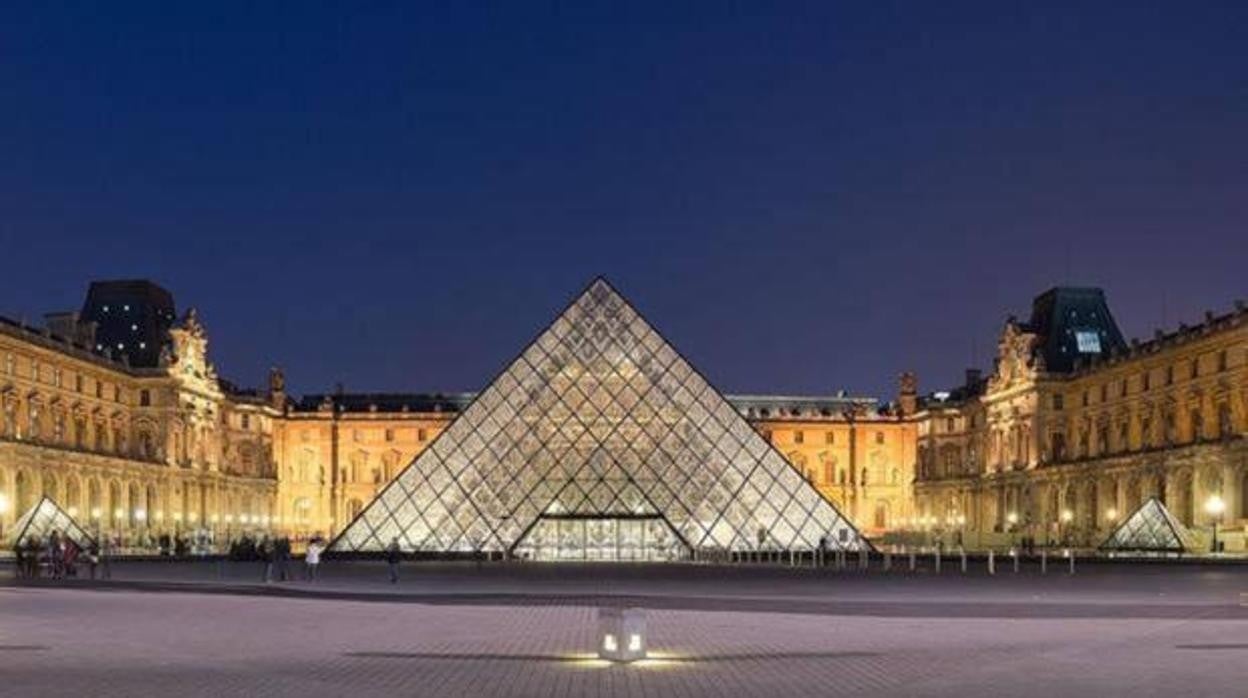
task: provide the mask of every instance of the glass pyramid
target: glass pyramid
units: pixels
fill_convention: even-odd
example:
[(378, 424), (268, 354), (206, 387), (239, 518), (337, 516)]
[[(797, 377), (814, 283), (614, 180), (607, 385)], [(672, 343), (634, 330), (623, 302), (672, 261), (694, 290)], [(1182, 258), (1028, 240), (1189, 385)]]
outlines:
[(403, 550), (429, 552), (503, 551), (536, 559), (615, 560), (687, 558), (696, 550), (813, 549), (823, 540), (829, 549), (857, 550), (868, 545), (855, 528), (812, 486), (603, 279), (596, 280), (491, 383), (459, 416), (342, 531), (329, 548), (341, 552), (377, 552), (396, 539)]
[(83, 549), (87, 549), (93, 540), (77, 522), (49, 498), (44, 496), (40, 501), (18, 520), (13, 527), (10, 539), (11, 547), (31, 536), (43, 546), (51, 532), (58, 531), (62, 537), (67, 536)]
[(1189, 532), (1165, 507), (1156, 497), (1148, 499), (1114, 530), (1100, 547), (1102, 550), (1113, 551), (1168, 552), (1179, 553), (1195, 550), (1195, 545)]

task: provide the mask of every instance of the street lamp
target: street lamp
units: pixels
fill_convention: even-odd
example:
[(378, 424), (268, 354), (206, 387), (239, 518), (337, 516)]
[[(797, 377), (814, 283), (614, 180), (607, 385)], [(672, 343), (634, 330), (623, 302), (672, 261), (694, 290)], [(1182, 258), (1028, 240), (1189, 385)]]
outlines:
[(1221, 497), (1215, 494), (1210, 496), (1205, 503), (1205, 510), (1211, 516), (1213, 537), (1212, 538), (1212, 552), (1218, 552), (1217, 526), (1225, 509), (1225, 504)]
[(1118, 517), (1118, 513), (1116, 509), (1111, 507), (1106, 512), (1106, 520), (1112, 524), (1116, 521)]

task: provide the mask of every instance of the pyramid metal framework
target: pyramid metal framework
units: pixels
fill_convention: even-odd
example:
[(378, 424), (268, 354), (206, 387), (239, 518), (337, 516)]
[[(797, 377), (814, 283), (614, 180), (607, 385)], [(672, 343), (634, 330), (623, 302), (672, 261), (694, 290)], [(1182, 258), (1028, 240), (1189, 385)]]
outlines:
[(11, 546), (25, 540), (29, 535), (43, 545), (52, 531), (57, 531), (63, 536), (67, 536), (81, 548), (86, 549), (94, 540), (72, 517), (47, 496), (43, 497), (15, 523), (9, 541)]
[(1110, 534), (1100, 548), (1107, 551), (1131, 551), (1180, 553), (1194, 551), (1196, 547), (1190, 533), (1166, 508), (1155, 496), (1145, 501)]
[(698, 550), (813, 549), (822, 542), (830, 549), (856, 550), (870, 546), (853, 526), (605, 281), (596, 279), (420, 454), (331, 542), (331, 552), (378, 552), (396, 539), (404, 551), (437, 552), (502, 551), (538, 559), (606, 560), (681, 559)]

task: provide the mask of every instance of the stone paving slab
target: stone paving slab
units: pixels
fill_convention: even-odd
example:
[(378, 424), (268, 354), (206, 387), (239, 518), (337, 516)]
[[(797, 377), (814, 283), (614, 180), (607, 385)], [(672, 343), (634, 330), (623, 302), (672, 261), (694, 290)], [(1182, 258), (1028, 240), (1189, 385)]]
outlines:
[[(491, 571), (483, 582), (474, 570), (450, 567), (410, 575), (397, 589), (378, 581), (366, 600), (333, 597), (379, 570), (346, 567), (307, 597), (290, 596), (301, 589), (202, 579), (203, 570), (181, 570), (163, 583), (150, 569), (121, 572), (130, 582), (105, 588), (0, 586), (0, 696), (750, 696), (1114, 696), (1243, 695), (1245, 662), (1248, 658), (1248, 619), (1218, 610), (1248, 585), (1248, 576), (1215, 573), (1125, 579), (1113, 574), (1068, 580), (1051, 595), (1115, 610), (1116, 615), (1018, 618), (981, 609), (1025, 599), (1050, 580), (1015, 580), (979, 601), (985, 589), (972, 580), (922, 578), (871, 583), (860, 577), (835, 587), (846, 603), (874, 603), (895, 609), (875, 614), (848, 614), (843, 606), (819, 613), (794, 612), (811, 601), (811, 584), (827, 585), (829, 579), (803, 579), (775, 573), (706, 574), (685, 570), (555, 569)], [(657, 658), (636, 665), (614, 665), (587, 658), (596, 645), (595, 602), (648, 605), (649, 643)], [(477, 592), (509, 581), (513, 590), (502, 600)], [(128, 587), (140, 583), (189, 585), (156, 593)], [(1160, 592), (1182, 602), (1157, 604), (1147, 601)], [(564, 588), (598, 588), (591, 595), (564, 594)], [(896, 613), (895, 607), (925, 607), (922, 613)], [(434, 579), (454, 588), (428, 593)], [(1169, 608), (1172, 616), (1160, 616), (1153, 607)]]

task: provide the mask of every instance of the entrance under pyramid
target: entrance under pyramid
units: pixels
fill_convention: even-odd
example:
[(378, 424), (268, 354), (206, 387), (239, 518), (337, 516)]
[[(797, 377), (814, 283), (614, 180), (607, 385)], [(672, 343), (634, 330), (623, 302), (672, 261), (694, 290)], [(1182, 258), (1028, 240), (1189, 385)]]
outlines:
[(457, 418), (346, 527), (329, 548), (338, 552), (381, 552), (395, 540), (404, 551), (431, 553), (491, 552), (538, 560), (677, 560), (714, 552), (772, 550), (859, 549), (868, 545), (859, 532), (603, 279), (596, 280), (570, 304)]

